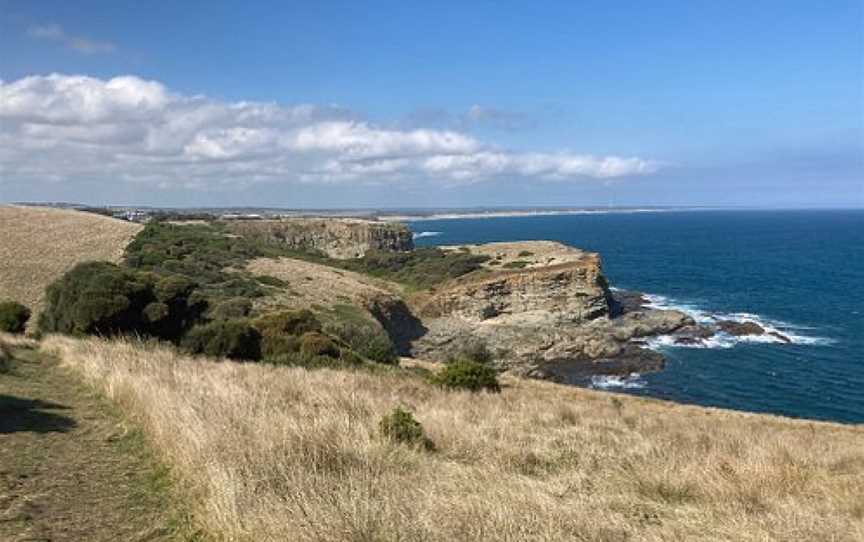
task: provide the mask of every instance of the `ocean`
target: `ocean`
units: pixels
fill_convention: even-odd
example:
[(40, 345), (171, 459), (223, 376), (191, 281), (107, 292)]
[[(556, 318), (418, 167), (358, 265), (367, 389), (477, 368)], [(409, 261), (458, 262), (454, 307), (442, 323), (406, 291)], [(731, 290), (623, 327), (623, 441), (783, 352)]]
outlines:
[(665, 371), (622, 378), (596, 378), (589, 384), (593, 387), (693, 404), (849, 423), (864, 423), (864, 210), (827, 210), (741, 211), (674, 211), (409, 221), (419, 246), (546, 239), (601, 253), (606, 276), (614, 287), (649, 293), (654, 306), (685, 310), (698, 320), (716, 315), (755, 322), (793, 338), (791, 345), (766, 337), (721, 337), (702, 347), (673, 346), (661, 338), (651, 343), (669, 359)]

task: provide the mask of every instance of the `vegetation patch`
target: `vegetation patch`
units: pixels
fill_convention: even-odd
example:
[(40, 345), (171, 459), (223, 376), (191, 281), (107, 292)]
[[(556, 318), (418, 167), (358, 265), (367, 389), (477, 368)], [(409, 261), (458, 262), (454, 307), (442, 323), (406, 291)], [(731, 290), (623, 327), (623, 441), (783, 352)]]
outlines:
[(239, 360), (261, 360), (261, 334), (246, 320), (235, 320), (217, 321), (193, 327), (183, 339), (182, 345), (185, 350), (193, 354), (202, 354), (213, 357), (224, 357)]
[(206, 302), (195, 294), (195, 284), (183, 277), (173, 276), (164, 277), (122, 268), (108, 262), (87, 262), (78, 265), (49, 286), (46, 292), (46, 305), (39, 322), (40, 331), (78, 335), (112, 335), (132, 333), (152, 336), (176, 342), (200, 317), (206, 307)]
[(0, 331), (11, 333), (24, 333), (27, 322), (32, 314), (26, 306), (14, 301), (0, 302)]
[(434, 384), (446, 388), (460, 390), (468, 390), (473, 392), (486, 391), (498, 393), (501, 389), (497, 379), (497, 372), (490, 366), (470, 360), (458, 360), (449, 363), (442, 369), (433, 375), (429, 380)]
[(505, 263), (502, 267), (506, 269), (520, 269), (524, 268), (532, 262), (521, 260), (516, 260)]
[(426, 435), (422, 426), (414, 417), (412, 413), (397, 406), (393, 411), (382, 417), (379, 423), (379, 429), (382, 436), (391, 442), (413, 446), (421, 447), (429, 450), (434, 449), (434, 444)]

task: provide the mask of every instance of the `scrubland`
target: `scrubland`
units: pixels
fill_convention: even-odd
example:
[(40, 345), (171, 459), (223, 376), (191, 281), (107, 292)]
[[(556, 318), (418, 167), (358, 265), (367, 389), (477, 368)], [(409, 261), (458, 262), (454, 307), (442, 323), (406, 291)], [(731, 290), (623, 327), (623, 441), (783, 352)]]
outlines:
[[(169, 347), (127, 340), (77, 339), (49, 336), (41, 346), (115, 402), (170, 467), (199, 527), (215, 539), (262, 541), (546, 541), (815, 540), (854, 541), (864, 539), (864, 428), (686, 406), (504, 377), (500, 394), (444, 391), (409, 370), (317, 370), (183, 357)], [(398, 405), (411, 411), (424, 428), (435, 449), (393, 443), (379, 436), (379, 419)]]

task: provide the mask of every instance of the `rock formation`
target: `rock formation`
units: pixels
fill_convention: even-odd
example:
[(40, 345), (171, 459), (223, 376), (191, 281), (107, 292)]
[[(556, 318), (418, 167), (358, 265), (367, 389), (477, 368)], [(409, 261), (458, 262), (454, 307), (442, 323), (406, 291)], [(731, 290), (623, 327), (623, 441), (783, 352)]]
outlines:
[(401, 224), (357, 219), (346, 219), (288, 218), (286, 219), (229, 221), (228, 228), (234, 233), (248, 237), (285, 245), (294, 250), (318, 251), (332, 258), (345, 259), (361, 257), (369, 250), (404, 251), (413, 249), (413, 237), (410, 229)]
[[(498, 367), (523, 375), (569, 381), (599, 374), (625, 374), (662, 369), (664, 361), (662, 355), (647, 349), (641, 340), (647, 337), (670, 333), (695, 323), (688, 315), (677, 311), (651, 309), (633, 299), (622, 302), (615, 300), (602, 273), (600, 256), (546, 241), (469, 246), (461, 249), (492, 256), (486, 273), (473, 274), (445, 285), (428, 295), (415, 298), (412, 303), (415, 312), (422, 318), (426, 333), (412, 343), (412, 353), (419, 357), (443, 359), (456, 354), (470, 341), (482, 340), (495, 354)], [(513, 260), (521, 263), (504, 271)]]

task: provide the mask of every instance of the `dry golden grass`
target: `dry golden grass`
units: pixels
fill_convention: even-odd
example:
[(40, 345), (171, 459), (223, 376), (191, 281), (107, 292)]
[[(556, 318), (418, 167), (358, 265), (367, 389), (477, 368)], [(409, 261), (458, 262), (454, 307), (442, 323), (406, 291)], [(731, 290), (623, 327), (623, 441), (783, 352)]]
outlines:
[(0, 206), (0, 299), (11, 299), (27, 305), (33, 312), (31, 323), (35, 322), (43, 306), (45, 287), (77, 263), (90, 260), (119, 261), (127, 244), (142, 229), (140, 225), (80, 211), (32, 207)]
[[(498, 395), (444, 392), (407, 373), (341, 372), (198, 360), (181, 357), (165, 347), (135, 343), (50, 337), (42, 344), (120, 405), (170, 463), (185, 488), (198, 522), (218, 539), (260, 541), (671, 541), (694, 540), (765, 541), (864, 541), (864, 428), (691, 407), (523, 380), (505, 379), (506, 388)], [(386, 442), (377, 434), (379, 418), (399, 404), (412, 410), (438, 448), (432, 452)]]

